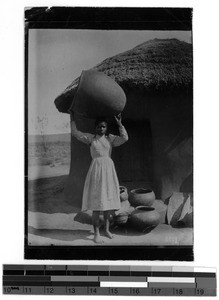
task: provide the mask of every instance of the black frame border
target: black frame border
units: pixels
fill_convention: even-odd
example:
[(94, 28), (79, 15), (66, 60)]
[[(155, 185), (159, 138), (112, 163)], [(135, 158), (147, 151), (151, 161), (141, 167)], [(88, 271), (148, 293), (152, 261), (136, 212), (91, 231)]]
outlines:
[(28, 34), (29, 30), (34, 29), (88, 29), (111, 30), (179, 30), (192, 31), (192, 8), (170, 8), (158, 7), (154, 8), (140, 7), (129, 8), (113, 7), (34, 7), (30, 8), (26, 8), (24, 13), (25, 21), (25, 56), (24, 60), (25, 64), (25, 152), (25, 218), (24, 259), (48, 259), (71, 260), (147, 260), (194, 261), (193, 246), (32, 246), (28, 245), (28, 124), (28, 41), (29, 43)]

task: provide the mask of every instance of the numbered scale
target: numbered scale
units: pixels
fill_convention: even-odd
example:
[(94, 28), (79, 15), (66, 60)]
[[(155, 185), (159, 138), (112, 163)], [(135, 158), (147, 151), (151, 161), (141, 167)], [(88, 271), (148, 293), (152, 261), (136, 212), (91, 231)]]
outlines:
[(53, 295), (120, 295), (143, 296), (216, 296), (216, 269), (212, 268), (180, 267), (144, 266), (129, 266), (77, 265), (3, 265), (3, 294), (12, 294)]

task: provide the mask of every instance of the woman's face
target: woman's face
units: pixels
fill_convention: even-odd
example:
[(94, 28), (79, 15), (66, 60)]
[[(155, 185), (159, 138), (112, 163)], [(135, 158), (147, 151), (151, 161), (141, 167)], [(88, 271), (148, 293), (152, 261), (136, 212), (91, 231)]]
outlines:
[(96, 127), (96, 134), (100, 135), (101, 136), (105, 134), (106, 134), (107, 128), (107, 123), (105, 122), (100, 122)]

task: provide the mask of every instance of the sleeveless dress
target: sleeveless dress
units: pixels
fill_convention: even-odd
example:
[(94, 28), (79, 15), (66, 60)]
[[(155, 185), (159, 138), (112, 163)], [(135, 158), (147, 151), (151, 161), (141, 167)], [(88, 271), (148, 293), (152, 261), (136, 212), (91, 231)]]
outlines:
[(82, 207), (82, 211), (90, 210), (97, 211), (120, 210), (120, 196), (119, 183), (114, 164), (113, 160), (111, 158), (112, 147), (120, 146), (121, 145), (128, 140), (128, 136), (124, 126), (119, 126), (120, 136), (113, 135), (105, 136), (94, 135), (87, 133), (82, 133), (76, 129), (75, 123), (73, 123), (72, 129), (72, 133), (78, 140), (82, 142), (90, 145), (90, 152), (92, 159), (85, 181), (83, 192)]

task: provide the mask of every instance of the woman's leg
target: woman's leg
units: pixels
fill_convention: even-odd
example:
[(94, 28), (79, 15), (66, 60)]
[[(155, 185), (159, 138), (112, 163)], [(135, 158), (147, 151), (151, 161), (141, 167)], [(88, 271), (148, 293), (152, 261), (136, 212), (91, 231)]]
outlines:
[(108, 238), (112, 239), (113, 237), (113, 236), (109, 230), (110, 220), (110, 213), (112, 212), (108, 211), (104, 211), (104, 226), (105, 234)]
[(100, 225), (99, 217), (100, 215), (100, 211), (93, 211), (92, 217), (92, 221), (94, 229), (94, 242), (98, 243), (102, 243), (102, 241), (100, 235), (99, 229)]

